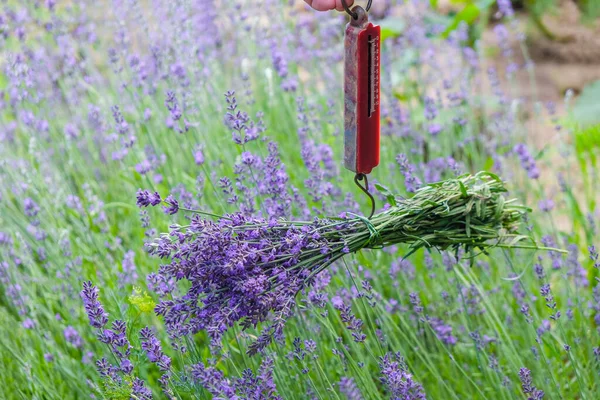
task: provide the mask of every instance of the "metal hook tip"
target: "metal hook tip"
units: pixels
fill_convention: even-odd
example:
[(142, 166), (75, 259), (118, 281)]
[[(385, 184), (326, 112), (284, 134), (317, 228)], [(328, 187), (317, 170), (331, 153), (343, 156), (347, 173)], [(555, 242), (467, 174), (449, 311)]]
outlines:
[[(373, 217), (375, 210), (375, 200), (371, 193), (369, 192), (369, 188), (367, 176), (366, 174), (358, 173), (355, 176), (354, 180), (356, 185), (368, 196), (371, 201), (371, 212), (368, 218), (369, 220)], [(364, 187), (359, 183), (364, 179), (365, 183)]]

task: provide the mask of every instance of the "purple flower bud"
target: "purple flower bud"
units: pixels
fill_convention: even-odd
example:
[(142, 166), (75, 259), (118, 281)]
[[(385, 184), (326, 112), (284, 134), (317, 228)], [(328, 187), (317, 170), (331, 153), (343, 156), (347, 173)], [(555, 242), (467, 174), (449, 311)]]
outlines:
[(428, 125), (428, 132), (433, 136), (437, 136), (443, 129), (442, 125), (437, 123), (433, 123)]
[(538, 204), (539, 207), (542, 212), (549, 212), (553, 210), (554, 208), (554, 203), (552, 199), (543, 199), (545, 200), (540, 200)]
[(497, 0), (497, 2), (498, 10), (501, 15), (502, 16), (511, 17), (514, 15), (514, 11), (512, 5), (511, 0)]
[(399, 399), (424, 400), (426, 396), (421, 385), (413, 379), (412, 375), (408, 373), (399, 356), (388, 353), (380, 359), (379, 364), (381, 372), (380, 380), (387, 388), (390, 392), (392, 398)]
[(340, 393), (344, 395), (347, 400), (362, 400), (363, 398), (362, 394), (361, 394), (360, 390), (352, 378), (346, 377), (342, 377), (338, 383), (340, 391)]
[(531, 155), (526, 145), (521, 143), (514, 146), (513, 150), (518, 156), (524, 169), (527, 171), (528, 175), (531, 179), (539, 179), (540, 173), (537, 167), (535, 160)]
[(129, 359), (124, 359), (121, 361), (120, 368), (123, 373), (128, 375), (129, 374), (133, 371), (133, 365), (130, 361)]
[(26, 198), (23, 202), (25, 215), (29, 216), (30, 217), (34, 217), (39, 213), (40, 209), (38, 205), (30, 198)]
[(177, 200), (171, 195), (167, 195), (169, 196), (165, 199), (165, 201), (168, 205), (167, 206), (163, 206), (163, 209), (165, 213), (171, 215), (176, 214), (179, 210), (179, 204)]
[(524, 394), (528, 395), (528, 398), (532, 400), (539, 400), (543, 399), (544, 395), (543, 391), (539, 390), (533, 385), (530, 370), (526, 368), (521, 368), (519, 371), (519, 377), (521, 382), (521, 386)]
[(204, 155), (201, 149), (199, 148), (193, 152), (194, 158), (196, 165), (203, 165), (205, 161)]
[(104, 327), (108, 322), (108, 314), (104, 310), (102, 304), (99, 302), (98, 297), (99, 290), (89, 281), (83, 283), (83, 289), (80, 294), (84, 304), (90, 323), (93, 327), (100, 328)]
[(137, 193), (137, 203), (136, 203), (138, 207), (146, 207), (150, 205), (155, 206), (160, 204), (161, 200), (160, 196), (157, 192), (151, 193), (147, 190), (139, 189)]
[(26, 329), (33, 329), (36, 325), (35, 321), (34, 321), (30, 318), (28, 318), (23, 321), (22, 326)]
[(71, 344), (75, 347), (80, 349), (83, 345), (83, 341), (81, 337), (75, 328), (71, 326), (67, 326), (63, 331), (64, 336), (66, 341)]

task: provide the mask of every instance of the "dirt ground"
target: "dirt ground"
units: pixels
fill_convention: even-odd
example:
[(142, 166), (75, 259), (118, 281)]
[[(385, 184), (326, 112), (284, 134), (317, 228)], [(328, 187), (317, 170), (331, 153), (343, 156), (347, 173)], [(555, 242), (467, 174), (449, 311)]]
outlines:
[[(555, 37), (554, 40), (549, 39), (533, 26), (527, 15), (523, 14), (517, 16), (521, 31), (526, 33), (527, 37), (526, 45), (535, 67), (533, 71), (536, 83), (534, 91), (528, 71), (522, 70), (515, 77), (522, 96), (528, 99), (554, 103), (556, 108), (556, 116), (560, 118), (566, 111), (565, 94), (570, 90), (573, 94), (572, 103), (585, 86), (600, 79), (600, 19), (587, 24), (582, 24), (579, 11), (572, 0), (564, 0), (556, 12), (543, 18), (543, 23)], [(553, 148), (545, 162), (539, 165), (547, 196), (553, 198), (559, 191), (557, 177), (558, 169), (565, 165), (566, 160), (559, 153), (563, 146), (561, 140), (569, 140), (570, 136), (563, 131), (560, 140), (554, 122), (547, 116), (541, 119), (533, 117), (533, 113), (528, 113), (527, 132), (529, 142), (538, 150), (548, 146)], [(566, 215), (557, 215), (554, 222), (561, 230), (570, 231), (572, 222)], [(483, 34), (484, 46), (497, 46), (492, 27)], [(573, 187), (576, 198), (583, 195), (582, 184), (575, 173), (570, 182)], [(505, 67), (506, 62), (500, 55), (488, 61), (500, 70)], [(518, 40), (514, 37), (511, 46), (516, 57), (522, 55)], [(525, 63), (524, 58), (520, 56), (519, 63)]]
[[(547, 147), (551, 149), (539, 164), (543, 186), (549, 198), (554, 198), (559, 191), (558, 172), (568, 163), (574, 162), (572, 153), (567, 161), (562, 153), (565, 141), (570, 141), (571, 136), (564, 130), (559, 131), (555, 129), (556, 124), (546, 112), (535, 114), (533, 110), (533, 104), (554, 103), (556, 111), (555, 117), (559, 118), (567, 112), (565, 96), (569, 90), (573, 95), (572, 103), (585, 86), (600, 79), (600, 19), (582, 25), (580, 12), (572, 0), (563, 0), (559, 8), (552, 14), (544, 16), (542, 22), (554, 36), (553, 40), (543, 35), (524, 11), (517, 12), (516, 19), (519, 31), (525, 33), (527, 52), (535, 67), (531, 70), (521, 68), (512, 79), (516, 80), (512, 84), (518, 88), (518, 96), (526, 100), (523, 110), (526, 121), (526, 132), (528, 142), (537, 151)], [(509, 61), (504, 58), (501, 51), (485, 51), (489, 55), (483, 68), (494, 66), (497, 71), (505, 71)], [(482, 45), (484, 49), (498, 49), (498, 40), (493, 29), (495, 24), (493, 20), (482, 36)], [(516, 62), (522, 66), (526, 63), (517, 35), (511, 33), (510, 44)], [(554, 222), (560, 230), (571, 231), (573, 222), (567, 215), (553, 215)], [(583, 196), (583, 187), (577, 173), (569, 181), (573, 188), (576, 197)], [(454, 7), (449, 0), (440, 0), (440, 7)], [(484, 85), (483, 91), (492, 91)], [(532, 85), (531, 73), (536, 84)], [(514, 27), (509, 27), (510, 31), (514, 33)], [(600, 192), (597, 196), (600, 201)]]
[[(536, 84), (534, 90), (538, 93), (533, 93), (530, 76), (526, 70), (517, 74), (516, 79), (524, 97), (544, 102), (550, 101), (555, 103), (558, 116), (565, 114), (565, 95), (569, 89), (576, 97), (586, 85), (600, 79), (600, 19), (585, 24), (581, 23), (581, 14), (572, 0), (564, 0), (557, 11), (543, 17), (543, 23), (556, 38), (552, 40), (546, 37), (534, 26), (526, 14), (517, 15), (521, 31), (527, 34), (527, 47), (531, 58), (535, 65), (534, 72)], [(538, 147), (542, 147), (548, 140), (547, 129), (533, 129), (529, 131), (532, 143)], [(484, 45), (493, 46), (496, 40), (491, 27), (483, 36)], [(514, 37), (511, 45), (516, 56), (522, 55), (518, 41)], [(505, 62), (500, 55), (489, 61), (501, 68)], [(520, 57), (519, 62), (524, 63), (524, 58)]]

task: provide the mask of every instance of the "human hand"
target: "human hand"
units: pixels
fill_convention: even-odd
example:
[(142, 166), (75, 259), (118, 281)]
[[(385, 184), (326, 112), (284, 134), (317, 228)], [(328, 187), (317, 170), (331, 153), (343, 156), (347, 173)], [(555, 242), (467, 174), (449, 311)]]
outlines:
[[(344, 6), (343, 8), (342, 0), (304, 0), (309, 6), (318, 11), (328, 11), (334, 9), (338, 11), (344, 11)], [(353, 0), (346, 0), (347, 7), (351, 7), (353, 3)]]

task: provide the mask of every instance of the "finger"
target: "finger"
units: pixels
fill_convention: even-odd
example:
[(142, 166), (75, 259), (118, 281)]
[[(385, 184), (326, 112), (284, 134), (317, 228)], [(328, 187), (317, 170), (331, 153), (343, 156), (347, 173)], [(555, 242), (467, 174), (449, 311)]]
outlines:
[(311, 0), (312, 4), (311, 5), (315, 10), (320, 11), (325, 11), (332, 10), (336, 8), (336, 0)]
[[(343, 11), (345, 10), (341, 0), (335, 0), (335, 9), (338, 11)], [(353, 5), (353, 0), (345, 0), (346, 3), (349, 8)]]

